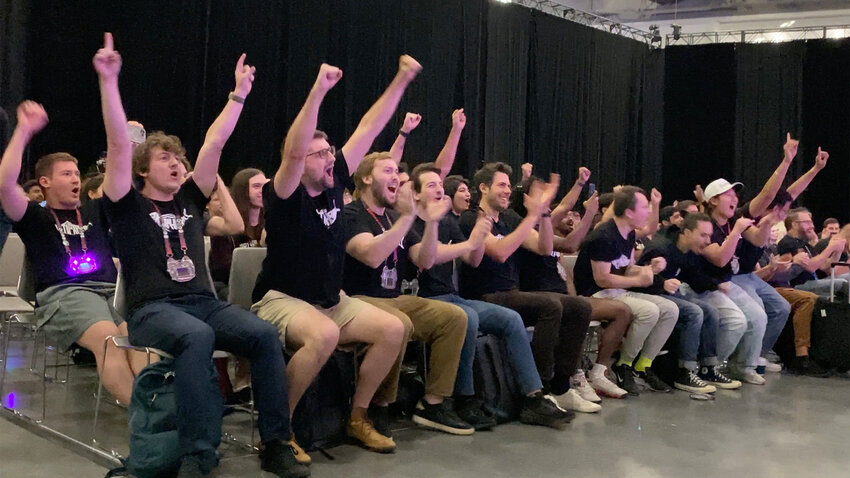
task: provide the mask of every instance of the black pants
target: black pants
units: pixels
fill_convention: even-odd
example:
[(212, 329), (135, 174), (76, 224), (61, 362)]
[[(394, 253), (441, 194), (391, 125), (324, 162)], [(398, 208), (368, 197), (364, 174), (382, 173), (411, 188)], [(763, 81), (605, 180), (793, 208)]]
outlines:
[(482, 295), (483, 300), (510, 308), (519, 313), (526, 326), (534, 326), (535, 330), (531, 345), (538, 371), (543, 381), (551, 381), (553, 377), (566, 378), (574, 374), (583, 350), (584, 341), (591, 318), (592, 309), (588, 301), (580, 297), (574, 297), (552, 292), (525, 292), (517, 290), (511, 290)]

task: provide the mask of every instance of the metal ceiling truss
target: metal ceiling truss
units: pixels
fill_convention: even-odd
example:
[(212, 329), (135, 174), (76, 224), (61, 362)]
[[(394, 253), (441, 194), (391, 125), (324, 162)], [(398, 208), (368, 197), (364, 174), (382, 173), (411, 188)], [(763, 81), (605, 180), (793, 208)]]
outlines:
[(828, 26), (770, 29), (718, 32), (684, 33), (677, 36), (672, 34), (666, 35), (666, 45), (697, 45), (723, 43), (765, 43), (815, 39), (837, 39), (850, 37), (850, 25), (838, 25), (836, 26)]

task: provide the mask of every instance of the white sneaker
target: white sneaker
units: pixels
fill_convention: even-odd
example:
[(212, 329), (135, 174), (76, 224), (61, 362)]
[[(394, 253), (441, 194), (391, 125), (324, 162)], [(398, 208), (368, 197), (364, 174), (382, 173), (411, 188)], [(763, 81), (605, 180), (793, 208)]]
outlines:
[(603, 408), (599, 405), (583, 399), (576, 390), (572, 389), (561, 395), (555, 395), (553, 396), (557, 402), (559, 407), (565, 409), (585, 413), (592, 413), (597, 412)]
[(579, 371), (570, 378), (570, 388), (576, 390), (583, 399), (590, 402), (597, 403), (601, 402), (601, 399), (589, 384), (585, 375), (584, 371)]
[(743, 382), (755, 385), (764, 385), (766, 381), (763, 377), (754, 370), (747, 370), (740, 373), (738, 378)]
[(603, 372), (603, 373), (598, 376), (591, 375), (589, 379), (592, 388), (600, 395), (611, 398), (620, 399), (625, 397), (628, 393), (627, 391), (619, 387), (608, 379)]
[(764, 367), (765, 372), (778, 373), (782, 372), (782, 367), (780, 364), (771, 362), (767, 360), (767, 359), (763, 357), (759, 357), (758, 362), (758, 367)]

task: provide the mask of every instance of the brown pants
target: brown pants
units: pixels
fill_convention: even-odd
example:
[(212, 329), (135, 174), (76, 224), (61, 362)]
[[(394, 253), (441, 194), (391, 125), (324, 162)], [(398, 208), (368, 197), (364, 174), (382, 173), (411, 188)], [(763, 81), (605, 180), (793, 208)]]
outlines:
[(411, 296), (403, 295), (392, 299), (355, 296), (358, 298), (396, 316), (405, 325), (405, 336), (402, 347), (395, 363), (376, 393), (374, 400), (378, 402), (384, 401), (391, 402), (395, 401), (398, 387), (400, 368), (405, 352), (408, 340), (424, 341), (430, 345), (431, 350), (426, 381), (426, 393), (449, 398), (453, 392), (462, 348), (466, 335), (467, 317), (463, 309), (448, 303)]
[(788, 288), (776, 288), (777, 292), (791, 305), (795, 342), (796, 356), (807, 356), (811, 341), (811, 324), (812, 314), (818, 297), (815, 293)]

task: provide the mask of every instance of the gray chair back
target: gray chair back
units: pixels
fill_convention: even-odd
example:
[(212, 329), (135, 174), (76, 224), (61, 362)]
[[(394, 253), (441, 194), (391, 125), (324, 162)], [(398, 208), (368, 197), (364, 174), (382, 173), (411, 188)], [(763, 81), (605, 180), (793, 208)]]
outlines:
[(233, 250), (233, 252), (229, 282), (228, 302), (249, 309), (252, 304), (252, 295), (255, 283), (267, 253), (267, 249), (263, 247), (238, 247)]
[(19, 236), (15, 233), (10, 233), (0, 255), (0, 287), (14, 288), (18, 284), (20, 272), (23, 266), (25, 253), (25, 248), (23, 243)]

